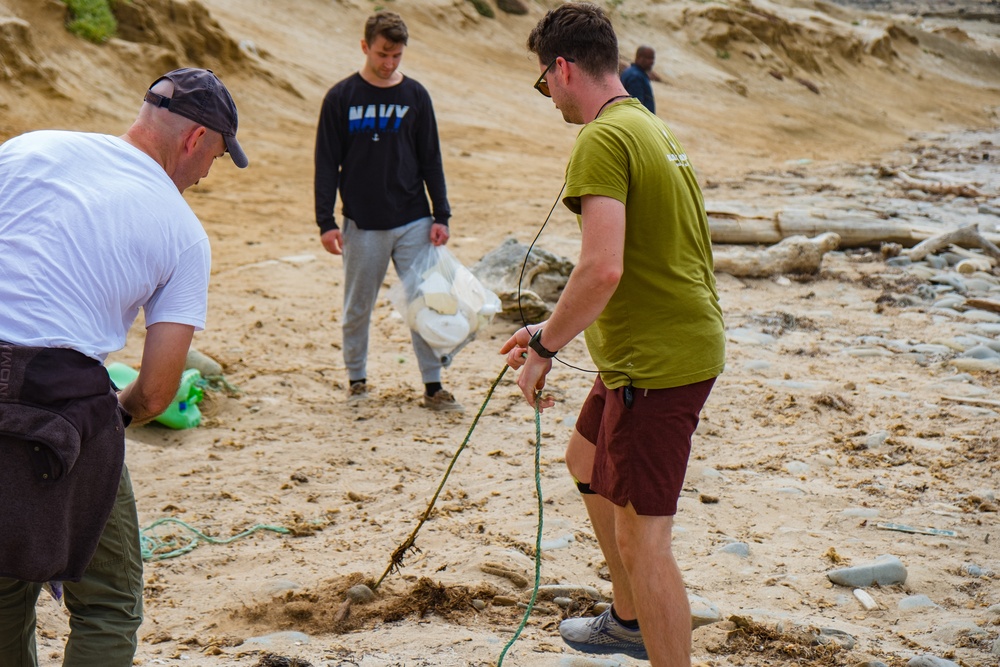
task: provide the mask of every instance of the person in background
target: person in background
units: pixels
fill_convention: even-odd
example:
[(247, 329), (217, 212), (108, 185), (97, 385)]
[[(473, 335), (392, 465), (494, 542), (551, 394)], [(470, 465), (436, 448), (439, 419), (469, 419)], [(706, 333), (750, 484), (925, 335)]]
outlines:
[(563, 203), (578, 216), (582, 237), (580, 257), (548, 321), (519, 329), (500, 349), (511, 367), (520, 369), (517, 382), (528, 404), (543, 410), (554, 405), (554, 399), (541, 393), (554, 356), (582, 331), (598, 375), (570, 436), (565, 459), (582, 497), (611, 576), (614, 604), (598, 617), (564, 619), (558, 629), (565, 643), (587, 653), (624, 653), (662, 667), (689, 667), (691, 646), (691, 616), (684, 584), (671, 548), (672, 528), (699, 414), (725, 362), (724, 324), (714, 277), (711, 242), (703, 198), (688, 157), (664, 123), (628, 94), (618, 76), (618, 41), (610, 21), (600, 6), (570, 1), (547, 13), (530, 34), (527, 48), (537, 56), (540, 76), (534, 87), (550, 98), (567, 122), (582, 125), (567, 166)]
[[(348, 401), (355, 402), (368, 398), (367, 360), (371, 314), (391, 259), (399, 276), (403, 277), (430, 246), (443, 246), (449, 241), (449, 207), (435, 115), (429, 94), (421, 84), (398, 71), (408, 39), (407, 27), (398, 14), (381, 10), (368, 18), (360, 48), (366, 59), (362, 69), (333, 86), (323, 100), (318, 123), (315, 153), (315, 210), (321, 243), (328, 252), (343, 255), (345, 277), (343, 317), (343, 353), (348, 376)], [(462, 407), (441, 382), (442, 361), (416, 332), (410, 333), (424, 388), (420, 405), (435, 411), (462, 411)], [(334, 208), (338, 190), (342, 201), (343, 229), (335, 221)]]
[[(0, 666), (36, 667), (35, 604), (45, 582), (61, 582), (71, 628), (62, 663), (70, 667), (129, 667), (133, 662), (142, 615), (142, 564), (136, 503), (124, 457), (124, 426), (149, 421), (168, 407), (177, 390), (194, 331), (205, 327), (210, 266), (209, 237), (181, 194), (208, 174), (216, 159), (228, 152), (239, 168), (249, 163), (236, 137), (238, 111), (226, 87), (210, 70), (185, 68), (164, 74), (149, 87), (136, 119), (123, 136), (64, 131), (34, 131), (10, 139), (0, 147), (0, 535)], [(146, 334), (139, 377), (118, 395), (103, 364), (109, 352), (120, 350), (141, 307), (145, 314)]]
[(636, 52), (635, 61), (621, 73), (621, 82), (625, 89), (631, 96), (636, 97), (651, 113), (656, 114), (655, 101), (651, 84), (652, 69), (655, 62), (655, 52), (653, 48), (644, 45), (639, 47)]

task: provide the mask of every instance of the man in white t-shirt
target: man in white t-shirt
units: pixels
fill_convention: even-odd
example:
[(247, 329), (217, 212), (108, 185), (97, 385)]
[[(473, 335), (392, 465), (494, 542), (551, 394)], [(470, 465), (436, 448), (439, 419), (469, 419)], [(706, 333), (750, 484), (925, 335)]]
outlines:
[[(249, 163), (236, 138), (238, 119), (235, 103), (222, 82), (209, 70), (186, 68), (167, 73), (150, 86), (135, 122), (122, 137), (65, 131), (36, 131), (13, 138), (0, 146), (0, 529), (4, 545), (0, 553), (0, 663), (6, 667), (36, 666), (34, 605), (45, 581), (61, 581), (71, 626), (63, 663), (75, 667), (131, 666), (142, 616), (142, 565), (135, 500), (124, 458), (124, 426), (150, 421), (168, 407), (177, 390), (193, 334), (205, 326), (210, 262), (208, 236), (181, 194), (206, 176), (215, 160), (228, 152), (240, 169)], [(138, 378), (117, 396), (102, 363), (110, 352), (121, 349), (140, 308), (145, 312), (146, 335)]]

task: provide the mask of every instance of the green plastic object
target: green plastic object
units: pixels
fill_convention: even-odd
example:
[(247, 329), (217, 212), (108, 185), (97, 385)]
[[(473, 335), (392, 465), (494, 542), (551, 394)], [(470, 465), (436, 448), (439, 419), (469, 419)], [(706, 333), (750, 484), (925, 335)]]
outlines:
[[(188, 369), (183, 372), (178, 390), (173, 400), (166, 410), (154, 420), (171, 428), (180, 430), (198, 426), (201, 420), (201, 414), (197, 404), (203, 399), (203, 389), (199, 382), (202, 374), (196, 369)], [(111, 379), (116, 386), (123, 389), (138, 377), (139, 372), (126, 364), (115, 362), (107, 365), (107, 370)]]

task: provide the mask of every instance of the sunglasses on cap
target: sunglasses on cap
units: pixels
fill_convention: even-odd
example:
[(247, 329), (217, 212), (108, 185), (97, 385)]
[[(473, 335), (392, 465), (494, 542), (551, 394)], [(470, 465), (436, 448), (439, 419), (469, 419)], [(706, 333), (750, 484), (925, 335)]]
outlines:
[[(549, 71), (561, 56), (556, 56), (543, 71), (533, 87), (544, 96), (550, 98), (551, 95), (548, 84), (545, 78)], [(563, 58), (566, 62), (573, 63), (576, 61), (570, 58)]]

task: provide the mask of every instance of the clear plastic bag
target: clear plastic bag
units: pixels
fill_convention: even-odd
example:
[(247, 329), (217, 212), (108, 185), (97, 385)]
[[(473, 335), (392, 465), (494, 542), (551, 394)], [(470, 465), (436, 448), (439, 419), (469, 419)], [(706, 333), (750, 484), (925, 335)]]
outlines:
[(409, 328), (418, 334), (447, 365), (459, 350), (474, 339), (478, 331), (489, 324), (501, 308), (500, 299), (480, 282), (446, 247), (430, 245), (401, 281), (389, 290), (388, 297)]

